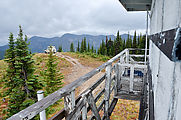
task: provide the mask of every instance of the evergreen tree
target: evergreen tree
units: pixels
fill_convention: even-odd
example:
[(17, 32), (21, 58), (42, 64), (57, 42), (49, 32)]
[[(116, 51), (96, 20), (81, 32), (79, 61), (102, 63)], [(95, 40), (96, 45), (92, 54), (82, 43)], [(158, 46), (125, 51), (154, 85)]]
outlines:
[(75, 52), (73, 43), (71, 43), (70, 48), (70, 52)]
[(113, 56), (117, 55), (115, 54), (116, 52), (115, 53), (116, 49), (115, 48), (116, 44), (116, 40), (114, 38), (113, 43), (112, 52), (112, 56)]
[(132, 44), (132, 39), (130, 37), (129, 32), (128, 35), (126, 42), (126, 48), (131, 48)]
[(87, 50), (86, 38), (84, 36), (84, 41), (83, 42), (84, 46), (83, 44), (84, 50), (85, 53)]
[[(17, 45), (14, 45), (13, 38), (11, 34), (10, 37), (11, 41), (9, 44), (10, 47), (8, 51), (7, 52), (7, 58), (8, 58), (9, 66), (8, 68), (11, 68), (12, 72), (7, 69), (7, 73), (12, 73), (14, 74), (9, 74), (7, 78), (10, 79), (4, 82), (6, 82), (5, 84), (11, 81), (9, 85), (5, 86), (6, 90), (8, 89), (8, 92), (4, 92), (8, 94), (3, 94), (8, 97), (8, 101), (7, 116), (9, 117), (22, 110), (37, 101), (37, 97), (36, 94), (37, 90), (41, 89), (43, 87), (42, 86), (41, 82), (38, 81), (37, 76), (34, 75), (35, 68), (33, 64), (34, 62), (32, 59), (32, 54), (31, 56), (30, 52), (28, 48), (27, 37), (26, 35), (24, 39), (23, 37), (23, 33), (20, 25), (19, 28), (19, 32), (18, 37), (15, 43)], [(10, 62), (9, 60), (11, 60), (14, 62)], [(11, 54), (13, 53), (14, 55), (12, 56)], [(10, 57), (11, 55), (12, 57), (12, 58)], [(13, 65), (12, 63), (13, 63), (15, 64)], [(13, 80), (12, 78), (13, 76)]]
[(102, 44), (101, 47), (102, 45), (101, 53), (102, 55), (106, 55), (106, 46), (104, 40), (102, 40)]
[(88, 41), (88, 46), (87, 51), (90, 52), (90, 45)]
[(107, 55), (109, 56), (113, 56), (113, 41), (110, 39), (112, 38), (110, 38), (107, 43), (106, 45), (107, 51)]
[(124, 41), (121, 37), (120, 35), (120, 53), (123, 49), (124, 45), (123, 46), (124, 42)]
[[(9, 49), (6, 50), (6, 54), (5, 59), (6, 57), (5, 61), (7, 62), (8, 66), (6, 70), (6, 73), (3, 80), (4, 84), (3, 88), (7, 90), (4, 91), (4, 96), (11, 96), (13, 88), (15, 87), (15, 79), (14, 81), (16, 71), (15, 70), (15, 45), (14, 38), (12, 33), (10, 33), (9, 40)], [(6, 89), (7, 88), (9, 89)]]
[(77, 52), (80, 52), (80, 48), (79, 41), (78, 42)]
[(140, 40), (140, 36), (138, 34), (137, 41), (137, 48), (139, 48)]
[(84, 51), (84, 41), (82, 39), (80, 51), (82, 54)]
[(126, 47), (125, 38), (123, 41), (123, 51)]
[(143, 36), (141, 35), (140, 34), (140, 39), (139, 48), (144, 49), (145, 47), (145, 41)]
[(136, 35), (136, 31), (135, 31), (133, 39), (133, 43), (132, 48), (137, 48), (137, 44)]
[(46, 95), (50, 94), (54, 92), (60, 88), (61, 88), (63, 83), (62, 81), (63, 77), (62, 73), (60, 73), (56, 70), (57, 68), (57, 64), (59, 63), (56, 63), (56, 59), (57, 60), (55, 55), (53, 55), (53, 52), (51, 47), (50, 52), (50, 53), (48, 57), (48, 61), (46, 65), (47, 69), (46, 71), (45, 69), (45, 81), (46, 85), (45, 90)]
[(22, 104), (21, 108), (23, 109), (30, 105), (32, 100), (33, 103), (34, 102), (36, 102), (37, 98), (36, 91), (40, 89), (41, 89), (41, 85), (39, 81), (38, 80), (36, 75), (34, 75), (35, 68), (33, 64), (34, 62), (34, 60), (32, 58), (32, 53), (31, 55), (28, 46), (29, 45), (27, 42), (27, 35), (23, 40), (23, 33), (20, 25), (19, 29), (20, 29), (18, 37), (16, 43), (15, 51), (16, 55), (16, 63), (15, 61), (16, 67), (16, 77), (17, 87), (19, 87), (19, 91), (20, 95), (18, 95), (19, 98), (22, 92), (22, 97), (20, 98), (24, 98), (23, 104)]
[(98, 54), (102, 54), (102, 44), (100, 44), (100, 46), (97, 52)]
[(122, 47), (122, 40), (119, 34), (119, 30), (117, 33), (117, 36), (114, 44), (115, 50), (115, 54), (116, 56), (119, 52), (120, 54), (120, 50), (121, 52), (123, 48)]
[(91, 51), (93, 54), (94, 52), (94, 48), (92, 44)]
[(97, 52), (95, 48), (94, 51), (95, 54)]
[(62, 51), (62, 46), (60, 45), (58, 49), (58, 52), (62, 52), (63, 50)]

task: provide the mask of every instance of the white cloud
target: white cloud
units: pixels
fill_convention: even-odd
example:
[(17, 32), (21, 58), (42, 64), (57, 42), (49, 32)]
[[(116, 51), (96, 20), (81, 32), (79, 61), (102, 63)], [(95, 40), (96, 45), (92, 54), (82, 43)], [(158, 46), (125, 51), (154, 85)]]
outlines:
[(118, 29), (121, 33), (127, 33), (129, 30), (131, 34), (135, 30), (139, 30), (140, 32), (144, 32), (145, 26), (145, 12), (136, 12), (128, 13), (121, 5), (118, 0), (0, 0), (0, 17), (1, 15), (0, 24), (0, 45), (7, 43), (8, 36), (10, 32), (17, 34), (18, 30), (18, 25), (22, 25), (23, 29), (28, 36), (38, 35), (41, 36), (48, 36), (46, 37), (55, 36), (60, 36), (65, 33), (86, 34), (116, 34)]

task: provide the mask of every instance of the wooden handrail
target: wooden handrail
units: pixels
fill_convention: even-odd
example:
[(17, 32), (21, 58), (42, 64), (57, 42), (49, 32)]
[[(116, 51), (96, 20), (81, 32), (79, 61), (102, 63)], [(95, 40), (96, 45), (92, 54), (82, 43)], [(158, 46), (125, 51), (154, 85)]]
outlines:
[(32, 118), (42, 111), (47, 108), (51, 105), (53, 104), (63, 97), (64, 97), (70, 93), (70, 92), (74, 90), (82, 84), (98, 73), (102, 70), (107, 66), (112, 64), (115, 61), (121, 56), (126, 53), (127, 50), (128, 52), (128, 49), (126, 49), (121, 52), (108, 61), (97, 68), (93, 70), (81, 77), (69, 84), (60, 89), (53, 93), (49, 95), (43, 99), (30, 106), (16, 114), (9, 118), (8, 120), (27, 120)]

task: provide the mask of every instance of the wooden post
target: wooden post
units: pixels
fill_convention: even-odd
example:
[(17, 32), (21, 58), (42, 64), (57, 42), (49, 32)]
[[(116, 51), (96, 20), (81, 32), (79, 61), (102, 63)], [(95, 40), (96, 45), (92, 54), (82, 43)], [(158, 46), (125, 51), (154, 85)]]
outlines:
[(126, 55), (126, 63), (129, 64), (129, 50), (127, 48)]
[(87, 120), (87, 107), (86, 98), (84, 98), (84, 107), (82, 109), (82, 120)]
[(116, 80), (115, 78), (116, 81), (115, 82), (114, 95), (117, 95), (117, 93), (121, 88), (121, 66), (118, 62), (118, 64), (116, 64)]
[[(129, 64), (129, 50), (127, 48), (126, 55), (125, 60), (126, 58), (125, 63), (128, 64)], [(129, 69), (125, 68), (125, 74), (128, 75), (128, 70)]]
[(66, 120), (67, 120), (67, 116), (70, 112), (71, 113), (75, 106), (75, 90), (74, 90), (70, 92), (70, 94), (64, 97), (64, 106), (66, 113)]
[(133, 88), (134, 76), (134, 65), (131, 65), (130, 70), (130, 92), (133, 92)]
[(99, 112), (96, 106), (96, 104), (93, 97), (92, 93), (89, 93), (88, 96), (87, 100), (91, 109), (91, 110), (94, 114), (96, 118), (96, 120), (101, 120), (101, 118), (99, 114)]
[[(38, 101), (42, 100), (44, 97), (43, 93), (45, 92), (43, 90), (39, 90), (38, 92), (37, 90), (37, 95)], [(46, 120), (46, 114), (44, 109), (43, 111), (39, 113), (40, 117), (40, 120)]]
[(124, 55), (121, 55), (120, 58), (120, 63), (123, 63), (124, 61)]
[(106, 118), (106, 120), (109, 120), (110, 119), (109, 116), (108, 112), (109, 108), (109, 103), (110, 93), (111, 79), (111, 65), (108, 65), (106, 68), (106, 73), (105, 88), (105, 97), (104, 95), (105, 99), (104, 97), (105, 101), (104, 114), (104, 115)]

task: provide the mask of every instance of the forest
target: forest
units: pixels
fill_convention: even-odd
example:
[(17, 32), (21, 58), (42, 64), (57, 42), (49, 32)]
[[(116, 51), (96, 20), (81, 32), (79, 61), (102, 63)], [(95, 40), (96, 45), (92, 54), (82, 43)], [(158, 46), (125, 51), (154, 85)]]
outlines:
[[(144, 49), (145, 47), (146, 36), (141, 34), (140, 33), (137, 37), (136, 31), (134, 32), (134, 36), (132, 39), (129, 34), (126, 40), (121, 38), (120, 34), (119, 36), (119, 32), (118, 30), (116, 38), (113, 40), (111, 40), (111, 38), (106, 37), (106, 39), (101, 42), (100, 46), (97, 50), (93, 47), (95, 46), (90, 46), (89, 42), (87, 43), (85, 38), (82, 39), (81, 43), (78, 42), (78, 45), (75, 51), (74, 45), (75, 44), (71, 43), (70, 48), (70, 52), (88, 53), (93, 53), (99, 55), (104, 55), (112, 57), (116, 55), (126, 48), (135, 48)], [(59, 46), (59, 47), (58, 51), (61, 52), (62, 50), (62, 46)], [(148, 45), (149, 47), (149, 44)]]

